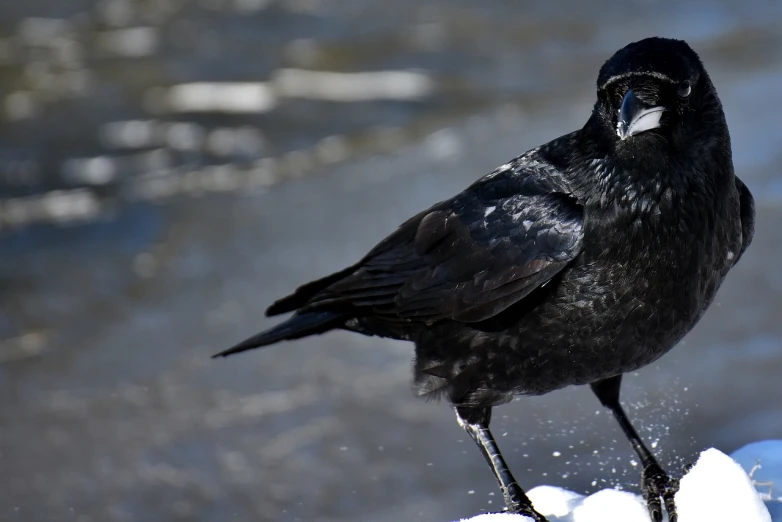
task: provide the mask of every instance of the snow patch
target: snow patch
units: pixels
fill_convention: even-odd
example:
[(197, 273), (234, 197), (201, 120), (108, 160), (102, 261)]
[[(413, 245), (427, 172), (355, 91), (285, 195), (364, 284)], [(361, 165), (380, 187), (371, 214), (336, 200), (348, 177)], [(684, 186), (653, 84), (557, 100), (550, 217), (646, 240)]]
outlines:
[(549, 486), (538, 486), (528, 492), (528, 496), (532, 500), (533, 504), (539, 512), (558, 517), (562, 517), (567, 515), (573, 511), (577, 506), (583, 503), (585, 496), (560, 488)]
[(680, 522), (695, 522), (701, 520), (711, 522), (731, 522), (739, 520), (750, 522), (772, 522), (770, 515), (749, 477), (739, 464), (720, 451), (712, 448), (702, 452), (695, 466), (681, 481), (680, 489), (675, 498)]
[[(720, 451), (712, 448), (702, 452), (696, 464), (680, 482), (680, 489), (675, 498), (680, 522), (772, 522), (771, 517), (752, 480), (738, 463)], [(564, 489), (551, 486), (539, 486), (529, 491), (528, 495), (537, 510), (551, 522), (649, 522), (650, 518), (642, 497), (628, 492), (611, 489), (602, 490), (587, 497)], [(528, 517), (504, 513), (478, 515), (463, 522), (528, 522)], [(782, 441), (775, 441), (773, 454), (782, 455)], [(773, 522), (782, 522), (781, 517)]]
[(488, 513), (480, 515), (467, 519), (462, 519), (462, 522), (535, 522), (530, 518), (522, 515), (506, 513)]

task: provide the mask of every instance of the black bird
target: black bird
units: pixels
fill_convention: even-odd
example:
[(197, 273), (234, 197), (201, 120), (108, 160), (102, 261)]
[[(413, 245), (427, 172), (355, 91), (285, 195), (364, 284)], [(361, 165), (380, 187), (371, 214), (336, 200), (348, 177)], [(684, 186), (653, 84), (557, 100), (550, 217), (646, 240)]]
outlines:
[(446, 397), (455, 408), (458, 422), (476, 442), (498, 480), (509, 510), (544, 522), (510, 472), (489, 429), (492, 408), (519, 395), (539, 395), (570, 385), (589, 384), (601, 403), (613, 413), (643, 463), (642, 490), (654, 521), (661, 521), (663, 502), (672, 521), (676, 518), (673, 498), (676, 487), (638, 436), (619, 403), (621, 376), (651, 363), (671, 349), (700, 319), (728, 272), (749, 245), (753, 234), (754, 206), (752, 194), (734, 174), (728, 128), (717, 93), (697, 54), (683, 41), (653, 37), (626, 46), (611, 57), (599, 71), (595, 109), (583, 128), (529, 151), (483, 177), (462, 192), (410, 218), (357, 263), (337, 273), (309, 283), (269, 307), (267, 315), (295, 312), (288, 320), (217, 355), (224, 356), (282, 341), (339, 329), (415, 342), (414, 383), (421, 397)]

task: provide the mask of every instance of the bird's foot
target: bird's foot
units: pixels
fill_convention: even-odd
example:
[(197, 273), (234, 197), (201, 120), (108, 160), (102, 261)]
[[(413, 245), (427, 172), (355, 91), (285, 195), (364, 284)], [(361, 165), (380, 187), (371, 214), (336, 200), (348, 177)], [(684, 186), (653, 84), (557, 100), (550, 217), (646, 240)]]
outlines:
[(643, 472), (642, 477), (642, 490), (651, 518), (655, 522), (662, 522), (663, 519), (662, 510), (663, 503), (668, 514), (668, 518), (669, 522), (676, 522), (677, 518), (676, 507), (674, 501), (674, 497), (679, 488), (679, 481), (671, 478), (660, 466), (655, 463), (646, 467)]
[(530, 500), (520, 487), (514, 481), (508, 488), (500, 486), (507, 508), (507, 512), (526, 516), (532, 519), (536, 522), (548, 522), (546, 518), (535, 510)]
[(523, 505), (517, 504), (512, 506), (509, 504), (506, 512), (510, 513), (523, 515), (530, 518), (536, 522), (549, 522), (546, 518), (535, 510), (531, 505)]

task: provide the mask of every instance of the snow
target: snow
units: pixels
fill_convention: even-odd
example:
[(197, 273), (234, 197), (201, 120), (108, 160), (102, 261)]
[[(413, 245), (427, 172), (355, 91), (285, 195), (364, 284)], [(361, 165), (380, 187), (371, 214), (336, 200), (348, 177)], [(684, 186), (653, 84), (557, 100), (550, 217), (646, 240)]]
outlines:
[[(675, 496), (680, 522), (782, 522), (782, 502), (772, 494), (774, 484), (782, 481), (782, 440), (754, 443), (737, 451), (732, 458), (714, 448), (703, 451), (694, 467), (681, 479), (679, 492)], [(640, 495), (612, 489), (603, 490), (587, 496), (551, 486), (539, 486), (529, 491), (528, 495), (539, 512), (548, 518), (549, 522), (650, 522), (649, 516), (644, 502)], [(484, 514), (462, 521), (467, 522), (529, 522), (529, 517), (504, 513), (494, 514)], [(775, 515), (773, 520), (768, 508)], [(756, 465), (760, 460), (760, 469)]]
[(467, 519), (463, 519), (462, 522), (535, 522), (528, 517), (520, 515), (505, 513), (486, 513), (488, 514), (483, 514)]
[(741, 520), (749, 522), (771, 522), (771, 517), (750, 478), (741, 466), (725, 454), (715, 449), (709, 449), (702, 453), (695, 467), (681, 479), (680, 489), (675, 498), (680, 522), (694, 522), (701, 520), (712, 522), (723, 521), (727, 522), (739, 520), (737, 515), (741, 514)]
[(573, 511), (575, 507), (583, 502), (585, 496), (559, 488), (550, 486), (539, 486), (527, 493), (540, 512), (544, 512), (548, 515), (553, 515), (558, 517), (562, 517)]

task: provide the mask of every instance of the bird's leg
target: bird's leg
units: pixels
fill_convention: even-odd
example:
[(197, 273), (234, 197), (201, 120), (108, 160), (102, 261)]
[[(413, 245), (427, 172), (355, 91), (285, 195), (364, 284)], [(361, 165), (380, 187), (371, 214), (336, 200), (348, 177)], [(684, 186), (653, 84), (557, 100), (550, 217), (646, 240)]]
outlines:
[(678, 489), (678, 481), (671, 479), (645, 445), (631, 424), (619, 402), (621, 375), (617, 375), (591, 384), (592, 390), (603, 405), (610, 409), (641, 461), (643, 466), (642, 481), (642, 492), (653, 521), (662, 522), (662, 514), (661, 497), (664, 503), (670, 522), (676, 522), (677, 518), (674, 496)]
[(538, 522), (547, 522), (545, 518), (535, 510), (530, 500), (514, 478), (502, 456), (500, 451), (489, 428), (491, 413), (491, 408), (455, 407), (458, 422), (476, 443), (492, 470), (500, 486), (506, 504), (510, 512), (527, 516)]

